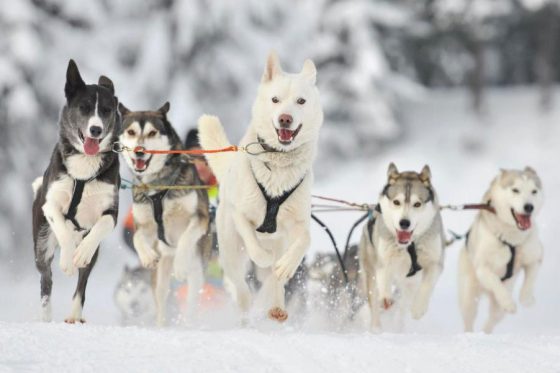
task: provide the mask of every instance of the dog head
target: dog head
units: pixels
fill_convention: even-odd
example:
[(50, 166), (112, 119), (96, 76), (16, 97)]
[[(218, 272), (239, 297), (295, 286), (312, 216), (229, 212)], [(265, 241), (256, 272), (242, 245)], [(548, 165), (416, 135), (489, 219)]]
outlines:
[(129, 269), (127, 265), (115, 290), (114, 298), (117, 305), (125, 317), (134, 319), (150, 317), (155, 314), (155, 305), (153, 301), (151, 285), (151, 275), (150, 271), (141, 267)]
[[(149, 150), (172, 150), (181, 149), (181, 141), (170, 123), (167, 119), (167, 114), (170, 108), (170, 105), (167, 101), (162, 107), (155, 111), (130, 111), (120, 102), (119, 109), (123, 122), (122, 131), (119, 137), (120, 143), (130, 149), (134, 149), (138, 147), (142, 147)], [(128, 166), (137, 176), (144, 176), (158, 173), (164, 166), (170, 155), (164, 154), (147, 154), (143, 152), (135, 152), (132, 150), (123, 151), (123, 155)]]
[(318, 90), (316, 86), (316, 68), (311, 60), (306, 60), (300, 73), (292, 74), (283, 72), (276, 54), (272, 52), (268, 58), (258, 91), (257, 98), (253, 106), (253, 126), (259, 137), (270, 146), (278, 150), (286, 151), (294, 149), (304, 143), (317, 140), (318, 132), (323, 120), (323, 114), (320, 102)]
[(431, 173), (428, 165), (424, 166), (420, 173), (410, 171), (406, 172), (399, 172), (394, 164), (390, 163), (388, 170), (388, 181), (381, 194), (379, 201), (382, 213), (381, 213), (384, 223), (395, 236), (399, 244), (404, 245), (408, 245), (413, 241), (415, 237), (422, 235), (431, 225), (438, 211), (436, 197), (431, 182)]
[(82, 78), (75, 62), (70, 60), (67, 69), (65, 91), (67, 102), (63, 109), (60, 131), (61, 138), (69, 143), (78, 151), (90, 156), (94, 156), (101, 152), (110, 151), (118, 130), (120, 119), (117, 112), (117, 99), (114, 94), (114, 87), (112, 81), (104, 76), (100, 76), (98, 84), (86, 85)]
[(536, 172), (530, 167), (527, 167), (523, 170), (502, 170), (498, 176), (494, 179), (489, 190), (487, 192), (484, 197), (485, 202), (489, 203), (496, 210), (496, 214), (500, 220), (507, 224), (515, 226), (520, 230), (524, 231), (532, 228), (532, 217), (539, 212), (543, 202), (542, 184), (540, 179)]

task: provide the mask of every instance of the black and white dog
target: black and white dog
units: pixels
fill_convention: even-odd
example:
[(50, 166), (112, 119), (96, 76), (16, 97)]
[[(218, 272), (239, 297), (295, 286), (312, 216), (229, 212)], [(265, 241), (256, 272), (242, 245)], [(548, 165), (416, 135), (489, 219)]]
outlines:
[(118, 103), (111, 80), (104, 76), (99, 77), (98, 84), (86, 85), (74, 61), (70, 59), (67, 71), (65, 94), (67, 101), (61, 112), (59, 140), (54, 150), (48, 167), (43, 177), (36, 179), (33, 185), (34, 194), (33, 213), (33, 230), (35, 261), (41, 276), (42, 318), (46, 322), (52, 319), (50, 301), (52, 286), (51, 264), (56, 246), (61, 248), (60, 267), (65, 274), (72, 275), (79, 269), (78, 284), (74, 295), (71, 314), (64, 320), (69, 323), (83, 322), (82, 311), (88, 278), (95, 263), (100, 243), (114, 228), (118, 212), (118, 194), (120, 183), (118, 155), (112, 151), (112, 145), (117, 139), (121, 121), (117, 109)]

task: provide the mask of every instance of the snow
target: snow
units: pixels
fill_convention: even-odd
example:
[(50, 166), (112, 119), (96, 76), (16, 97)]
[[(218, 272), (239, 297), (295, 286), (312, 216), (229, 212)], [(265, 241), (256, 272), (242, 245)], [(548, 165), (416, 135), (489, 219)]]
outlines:
[(270, 332), (251, 329), (234, 329), (217, 332), (207, 330), (153, 329), (133, 327), (110, 327), (105, 326), (23, 323), (11, 324), (0, 322), (0, 371), (44, 371), (119, 372), (125, 371), (152, 372), (286, 372), (294, 373), (331, 372), (443, 372), (558, 372), (560, 368), (560, 336), (533, 336), (520, 338), (515, 335), (486, 336), (481, 334), (461, 335), (393, 335), (309, 333), (287, 330)]

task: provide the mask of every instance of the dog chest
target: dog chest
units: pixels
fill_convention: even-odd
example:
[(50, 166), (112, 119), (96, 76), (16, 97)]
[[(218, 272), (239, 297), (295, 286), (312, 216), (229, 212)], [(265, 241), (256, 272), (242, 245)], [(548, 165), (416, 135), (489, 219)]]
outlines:
[(89, 156), (82, 154), (74, 154), (66, 158), (64, 162), (68, 172), (71, 176), (77, 179), (84, 180), (89, 179), (97, 174), (101, 166), (103, 161), (101, 156)]

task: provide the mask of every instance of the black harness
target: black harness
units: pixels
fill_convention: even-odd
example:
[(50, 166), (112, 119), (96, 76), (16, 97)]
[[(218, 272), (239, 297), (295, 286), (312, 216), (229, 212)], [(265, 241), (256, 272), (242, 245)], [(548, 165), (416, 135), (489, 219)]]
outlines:
[(73, 224), (77, 231), (86, 231), (86, 229), (80, 226), (76, 219), (77, 209), (81, 201), (86, 183), (93, 179), (85, 180), (74, 179), (74, 185), (72, 197), (67, 213), (64, 216), (66, 220), (70, 220)]
[[(406, 277), (412, 277), (418, 272), (422, 270), (422, 267), (419, 265), (415, 243), (413, 242), (407, 246), (407, 251), (410, 257), (411, 261), (411, 266), (408, 273), (407, 273)], [(367, 223), (367, 228), (370, 241), (373, 247), (373, 240), (372, 238), (374, 225), (376, 220), (375, 216), (372, 214)], [(375, 211), (381, 213), (381, 209), (379, 204), (375, 206)]]
[(301, 184), (305, 176), (296, 184), (296, 185), (289, 190), (284, 192), (282, 195), (276, 197), (272, 197), (268, 195), (264, 186), (260, 182), (256, 181), (259, 188), (265, 199), (267, 204), (265, 217), (263, 222), (256, 230), (257, 232), (264, 233), (275, 233), (277, 229), (277, 217), (280, 207)]
[[(506, 271), (505, 275), (501, 278), (502, 283), (503, 282), (511, 278), (513, 275), (514, 264), (516, 255), (516, 247), (510, 243), (504, 240), (500, 239), (499, 240), (501, 243), (509, 248), (511, 256), (506, 266)], [(465, 235), (465, 246), (468, 251), (468, 243), (470, 232), (469, 230)]]
[(163, 220), (163, 200), (169, 190), (165, 190), (148, 197), (152, 204), (153, 215), (157, 225), (157, 231), (158, 239), (164, 243), (169, 246), (169, 244), (165, 237), (165, 230)]

